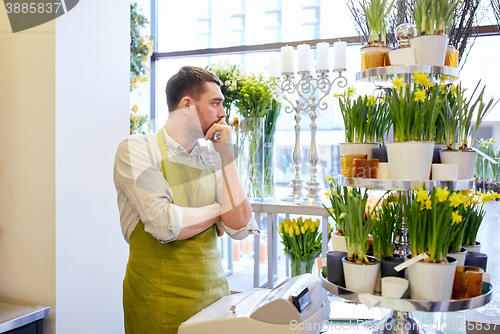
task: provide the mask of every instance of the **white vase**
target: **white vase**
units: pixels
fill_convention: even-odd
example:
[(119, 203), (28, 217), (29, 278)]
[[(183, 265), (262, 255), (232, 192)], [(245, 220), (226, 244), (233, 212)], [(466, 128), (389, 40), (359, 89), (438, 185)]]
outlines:
[(415, 61), (417, 65), (425, 65), (444, 66), (449, 36), (440, 34), (435, 34), (433, 35), (424, 35), (415, 37), (410, 40), (410, 44), (412, 48), (414, 48), (415, 57)]
[(391, 51), (388, 53), (391, 65), (415, 65), (415, 53), (413, 48), (409, 47), (408, 48), (404, 48), (398, 49)]
[(449, 150), (445, 150), (440, 152), (440, 158), (442, 164), (454, 164), (458, 165), (458, 180), (468, 179), (472, 179), (474, 176), (474, 172), (478, 153), (474, 151), (465, 151), (457, 150), (459, 151)]
[(375, 148), (381, 147), (379, 143), (340, 143), (339, 146), (341, 155), (356, 154), (365, 154), (367, 155), (367, 159), (372, 159), (372, 150)]
[(347, 250), (346, 241), (344, 236), (340, 236), (335, 234), (332, 234), (331, 239), (333, 250), (336, 251), (347, 252)]
[(433, 154), (434, 148), (434, 142), (428, 141), (409, 141), (405, 142), (391, 142), (386, 144), (390, 170), (391, 179), (400, 180), (429, 180)]
[(449, 257), (448, 258), (449, 263), (436, 263), (418, 262), (407, 267), (408, 277), (410, 284), (410, 293), (411, 299), (416, 300), (441, 301), (450, 300), (452, 295), (452, 289), (457, 261)]
[(480, 252), (481, 248), (481, 243), (476, 241), (476, 244), (472, 246), (467, 246), (463, 245), (463, 247), (466, 251), (467, 252)]
[(344, 274), (345, 278), (346, 288), (353, 291), (373, 294), (375, 288), (377, 276), (380, 269), (380, 263), (375, 257), (367, 256), (374, 261), (369, 264), (358, 264), (348, 261), (346, 257), (343, 258), (343, 266)]
[(467, 251), (466, 249), (462, 247), (461, 250), (462, 251), (456, 252), (448, 253), (447, 257), (451, 257), (458, 261), (456, 267), (460, 266), (464, 266), (465, 264), (465, 260)]

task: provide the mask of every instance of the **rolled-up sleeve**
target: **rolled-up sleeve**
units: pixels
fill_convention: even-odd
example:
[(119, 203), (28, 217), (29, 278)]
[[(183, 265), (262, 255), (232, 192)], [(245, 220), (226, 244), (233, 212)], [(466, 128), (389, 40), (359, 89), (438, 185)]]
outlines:
[[(208, 143), (208, 149), (204, 152), (206, 160), (210, 163), (212, 167), (215, 172), (216, 180), (216, 201), (221, 204), (222, 196), (222, 165), (220, 155), (216, 152), (211, 143)], [(250, 234), (260, 234), (260, 229), (252, 213), (251, 217), (246, 226), (238, 230), (235, 230), (227, 226), (222, 222), (222, 226), (225, 232), (232, 238), (236, 240), (240, 240), (246, 238)]]
[[(154, 140), (147, 136), (138, 135), (130, 137), (121, 143), (116, 153), (114, 176), (119, 195), (118, 204), (123, 207), (121, 215), (123, 233), (127, 242), (139, 218), (143, 221), (145, 230), (161, 242), (169, 242), (175, 240), (180, 232), (183, 219), (183, 211), (181, 207), (172, 204), (173, 196), (172, 191), (164, 177), (161, 168), (161, 155)], [(124, 193), (120, 202), (120, 191)]]

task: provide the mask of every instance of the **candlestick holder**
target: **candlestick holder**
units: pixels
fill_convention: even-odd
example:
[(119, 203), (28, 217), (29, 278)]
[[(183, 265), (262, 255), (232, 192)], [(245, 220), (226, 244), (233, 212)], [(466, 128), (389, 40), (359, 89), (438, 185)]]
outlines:
[[(338, 76), (331, 81), (328, 77), (329, 70), (318, 70), (316, 78), (312, 76), (309, 71), (299, 71), (300, 79), (295, 83), (293, 73), (283, 73), (283, 80), (281, 84), (281, 88), (284, 93), (284, 98), (288, 103), (285, 108), (285, 112), (290, 113), (295, 110), (295, 141), (293, 153), (293, 159), (295, 166), (295, 174), (294, 179), (290, 182), (293, 188), (292, 193), (285, 200), (299, 202), (304, 205), (314, 206), (321, 205), (323, 201), (321, 195), (322, 183), (318, 181), (316, 175), (319, 159), (316, 141), (316, 134), (317, 128), (316, 119), (318, 115), (317, 110), (326, 110), (328, 105), (323, 99), (328, 96), (333, 85), (336, 81), (339, 88), (344, 88), (347, 84), (347, 79), (342, 75), (342, 71), (338, 71)], [(300, 121), (301, 119), (300, 112), (309, 113), (311, 137), (311, 141), (308, 155), (308, 159), (311, 169), (311, 176), (310, 180), (307, 184), (308, 196), (304, 198), (302, 194), (303, 188), (303, 181), (301, 178), (301, 169), (302, 155), (300, 143)], [(286, 95), (298, 94), (299, 98), (294, 103)]]

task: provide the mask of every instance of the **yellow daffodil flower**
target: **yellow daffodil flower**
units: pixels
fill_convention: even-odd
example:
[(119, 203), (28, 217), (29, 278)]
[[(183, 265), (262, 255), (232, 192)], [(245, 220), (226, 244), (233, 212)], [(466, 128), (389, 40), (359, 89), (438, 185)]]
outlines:
[(449, 197), (450, 206), (457, 207), (461, 204), (462, 204), (462, 200), (461, 195), (460, 193), (452, 193)]
[(393, 87), (394, 88), (398, 90), (399, 90), (406, 86), (406, 83), (404, 83), (404, 78), (398, 76), (392, 81)]
[(453, 84), (454, 85), (451, 85), (450, 91), (453, 97), (457, 96), (456, 95), (457, 86)]
[(440, 83), (439, 88), (440, 93), (445, 94), (446, 94), (446, 85), (442, 84), (441, 85)]
[(334, 181), (334, 179), (332, 175), (330, 173), (325, 180), (326, 182), (330, 182)]
[(458, 222), (461, 222), (462, 220), (462, 216), (458, 214), (458, 211), (453, 211), (452, 214), (452, 225), (453, 225)]
[(432, 203), (431, 199), (427, 199), (425, 202), (425, 208), (428, 210), (432, 210)]
[(421, 203), (425, 203), (426, 200), (430, 198), (429, 197), (428, 192), (421, 187), (419, 187), (417, 194), (417, 202)]
[(415, 72), (413, 76), (410, 77), (413, 79), (414, 79), (415, 84), (420, 85), (427, 85), (427, 84), (429, 81), (427, 74), (423, 73), (419, 73)]
[(443, 189), (439, 187), (437, 187), (436, 190), (436, 197), (439, 203), (446, 201), (449, 195), (449, 192), (447, 191), (447, 187), (446, 187)]
[(414, 94), (415, 95), (414, 100), (416, 102), (420, 101), (421, 102), (425, 102), (426, 97), (426, 93), (425, 90), (421, 89), (417, 89)]
[(374, 96), (370, 96), (368, 97), (367, 98), (367, 107), (373, 106), (377, 106), (377, 100)]
[(449, 80), (449, 77), (445, 75), (442, 75), (439, 79), (441, 83), (443, 83)]

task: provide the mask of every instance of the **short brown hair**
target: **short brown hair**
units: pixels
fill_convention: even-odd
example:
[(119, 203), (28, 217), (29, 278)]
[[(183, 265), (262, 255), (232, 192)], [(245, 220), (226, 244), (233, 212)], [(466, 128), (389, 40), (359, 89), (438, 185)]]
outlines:
[(203, 68), (191, 66), (183, 66), (179, 71), (168, 80), (166, 88), (166, 96), (169, 112), (176, 110), (177, 107), (182, 98), (186, 96), (190, 96), (197, 100), (205, 91), (204, 82), (213, 82), (220, 86), (221, 86), (221, 81), (215, 74)]

